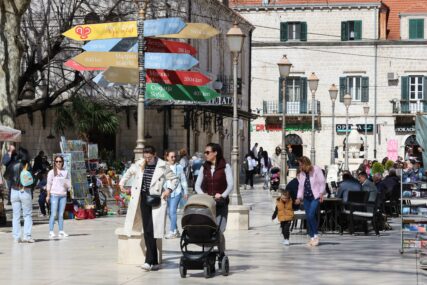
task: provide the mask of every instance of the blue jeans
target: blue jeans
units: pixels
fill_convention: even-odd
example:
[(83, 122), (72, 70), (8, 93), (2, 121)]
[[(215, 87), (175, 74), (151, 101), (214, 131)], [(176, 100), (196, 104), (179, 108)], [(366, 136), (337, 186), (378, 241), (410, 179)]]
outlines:
[(66, 196), (51, 195), (50, 200), (51, 210), (49, 222), (49, 230), (53, 232), (56, 215), (58, 218), (59, 231), (63, 231), (63, 229), (64, 219), (63, 219), (66, 203)]
[(170, 221), (170, 232), (175, 232), (177, 229), (177, 209), (182, 196), (182, 192), (174, 197), (169, 197), (168, 200), (168, 214)]
[(21, 237), (21, 226), (20, 222), (21, 216), (21, 208), (23, 213), (24, 221), (24, 233), (23, 238), (27, 239), (31, 238), (32, 226), (33, 222), (32, 221), (32, 204), (31, 191), (30, 189), (22, 191), (11, 188), (11, 200), (13, 211), (13, 219), (12, 224), (13, 230), (12, 228), (13, 238), (18, 241)]
[(304, 206), (308, 228), (308, 232), (311, 238), (318, 234), (318, 230), (317, 227), (318, 225), (316, 216), (319, 205), (319, 199), (307, 200), (309, 199), (304, 199)]

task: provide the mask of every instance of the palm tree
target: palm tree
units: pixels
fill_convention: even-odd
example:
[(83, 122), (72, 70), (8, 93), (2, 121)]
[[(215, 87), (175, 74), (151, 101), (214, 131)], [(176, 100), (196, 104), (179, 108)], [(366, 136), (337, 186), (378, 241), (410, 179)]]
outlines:
[(76, 96), (71, 101), (71, 105), (62, 106), (57, 109), (57, 116), (54, 128), (57, 133), (64, 133), (65, 130), (74, 130), (83, 141), (90, 141), (90, 133), (114, 134), (119, 126), (119, 120), (115, 113), (110, 110), (106, 107), (98, 103), (86, 98), (80, 96)]

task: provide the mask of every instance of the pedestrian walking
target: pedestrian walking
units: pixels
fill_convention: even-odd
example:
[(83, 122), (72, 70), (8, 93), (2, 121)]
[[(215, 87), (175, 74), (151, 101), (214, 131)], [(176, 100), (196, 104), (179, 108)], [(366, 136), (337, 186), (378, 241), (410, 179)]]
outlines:
[(245, 185), (244, 187), (246, 190), (249, 185), (252, 190), (253, 188), (253, 177), (255, 173), (256, 168), (258, 164), (252, 151), (250, 151), (245, 157), (244, 163), (245, 177)]
[[(29, 168), (28, 170), (29, 162), (29, 154), (24, 148), (19, 148), (17, 153), (16, 160), (14, 160), (9, 164), (10, 170), (9, 177), (11, 184), (11, 192), (10, 197), (13, 209), (12, 228), (12, 232), (15, 242), (34, 243), (34, 239), (32, 237), (32, 209), (31, 184), (26, 183), (32, 178)], [(21, 237), (21, 209), (24, 220), (23, 237)]]
[(39, 195), (38, 202), (40, 210), (40, 217), (46, 217), (47, 213), (46, 210), (49, 205), (46, 200), (47, 196), (47, 189), (46, 191), (47, 183), (47, 173), (43, 173), (37, 185), (37, 188), (39, 188), (40, 193)]
[(54, 230), (55, 218), (58, 217), (58, 226), (59, 230), (58, 235), (60, 237), (68, 237), (68, 234), (64, 232), (64, 219), (63, 219), (66, 203), (67, 197), (67, 193), (71, 187), (71, 182), (69, 174), (67, 170), (63, 169), (64, 165), (64, 158), (58, 155), (54, 157), (54, 165), (53, 169), (49, 171), (47, 178), (47, 187), (46, 185), (47, 193), (46, 202), (51, 204), (50, 205), (49, 234), (49, 238), (52, 239), (56, 237)]
[[(170, 222), (170, 227), (169, 234), (164, 237), (167, 239), (180, 238), (179, 230), (177, 228), (177, 210), (181, 200), (182, 199), (188, 200), (188, 188), (187, 179), (183, 168), (181, 164), (176, 163), (176, 152), (172, 151), (166, 151), (165, 155), (165, 159), (169, 167), (177, 177), (178, 181), (177, 187), (175, 189), (171, 194), (168, 199), (168, 214)], [(166, 180), (165, 189), (172, 188), (171, 182)]]
[[(145, 263), (141, 266), (145, 271), (159, 270), (157, 247), (156, 240), (163, 238), (164, 234), (166, 216), (167, 200), (172, 191), (176, 188), (178, 182), (177, 178), (173, 172), (167, 165), (165, 161), (157, 157), (155, 148), (152, 146), (146, 146), (143, 150), (143, 159), (136, 160), (126, 172), (122, 178), (119, 184), (121, 191), (132, 195), (131, 203), (135, 203), (140, 206), (142, 222), (142, 228), (146, 250)], [(131, 189), (127, 191), (124, 187), (129, 181), (133, 181)], [(164, 190), (165, 181), (170, 181), (170, 188)]]
[(309, 235), (310, 235), (310, 240), (306, 245), (313, 246), (319, 246), (319, 241), (316, 216), (318, 211), (319, 203), (323, 203), (323, 196), (325, 192), (325, 178), (321, 170), (318, 166), (312, 165), (310, 159), (304, 156), (303, 156), (298, 159), (300, 170), (298, 177), (298, 181), (299, 183), (296, 204), (300, 204), (302, 200), (305, 209)]
[(183, 167), (184, 173), (186, 177), (187, 181), (189, 177), (190, 168), (190, 165), (189, 160), (186, 149), (183, 148), (179, 150), (179, 164)]
[(268, 153), (267, 151), (263, 151), (260, 161), (261, 169), (261, 173), (264, 178), (263, 190), (264, 189), (269, 189), (269, 175), (271, 167), (272, 166), (270, 156), (269, 158)]
[(289, 240), (290, 236), (290, 229), (291, 223), (294, 217), (293, 205), (293, 201), (291, 197), (291, 192), (288, 190), (282, 190), (281, 196), (276, 199), (276, 205), (275, 210), (272, 216), (273, 221), (276, 217), (280, 223), (281, 228), (284, 239), (282, 242), (283, 245), (289, 246), (290, 244)]
[(8, 150), (4, 155), (2, 159), (2, 163), (5, 167), (5, 170), (4, 177), (7, 183), (8, 195), (8, 200), (7, 205), (11, 205), (11, 191), (13, 183), (14, 183), (13, 178), (13, 167), (12, 167), (17, 160), (17, 153), (14, 145), (9, 145)]
[[(226, 228), (228, 213), (229, 195), (233, 189), (233, 179), (231, 166), (224, 160), (222, 149), (220, 145), (215, 143), (210, 143), (206, 145), (204, 153), (206, 160), (200, 170), (201, 175), (198, 176), (195, 187), (197, 193), (201, 194), (205, 193), (213, 197), (216, 202), (216, 216), (217, 224), (220, 224), (220, 228), (221, 232), (224, 232)], [(224, 246), (225, 248), (225, 241)]]
[(272, 167), (273, 168), (281, 168), (281, 149), (278, 145), (275, 149), (275, 151), (271, 157)]
[(192, 176), (193, 180), (193, 189), (196, 187), (194, 186), (196, 182), (201, 168), (204, 162), (202, 156), (203, 155), (199, 152), (196, 152), (192, 158), (190, 163), (191, 167)]

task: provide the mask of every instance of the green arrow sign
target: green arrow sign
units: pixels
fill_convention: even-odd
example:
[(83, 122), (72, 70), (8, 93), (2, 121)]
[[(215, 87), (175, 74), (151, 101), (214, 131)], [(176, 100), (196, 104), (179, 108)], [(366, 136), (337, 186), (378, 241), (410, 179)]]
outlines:
[(171, 100), (193, 101), (204, 102), (211, 100), (220, 96), (221, 95), (209, 88), (205, 87), (190, 86), (178, 85), (172, 85), (151, 83), (147, 84), (146, 91), (146, 99)]

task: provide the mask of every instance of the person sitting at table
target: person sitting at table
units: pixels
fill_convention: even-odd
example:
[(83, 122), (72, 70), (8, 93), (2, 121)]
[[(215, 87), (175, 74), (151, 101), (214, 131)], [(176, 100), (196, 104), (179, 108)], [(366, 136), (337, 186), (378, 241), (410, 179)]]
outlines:
[(362, 186), (362, 190), (367, 191), (377, 191), (375, 184), (368, 179), (368, 176), (366, 172), (363, 171), (358, 174), (358, 179), (360, 183)]
[(342, 181), (339, 186), (337, 196), (338, 198), (342, 198), (344, 203), (347, 202), (348, 198), (348, 192), (351, 191), (362, 191), (362, 187), (356, 179), (351, 175), (349, 171), (344, 171), (342, 177)]

